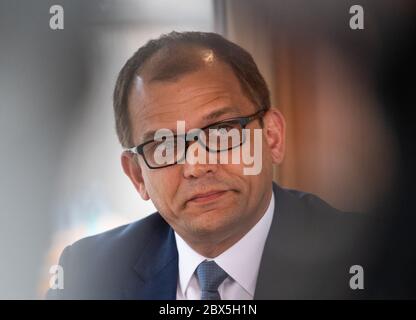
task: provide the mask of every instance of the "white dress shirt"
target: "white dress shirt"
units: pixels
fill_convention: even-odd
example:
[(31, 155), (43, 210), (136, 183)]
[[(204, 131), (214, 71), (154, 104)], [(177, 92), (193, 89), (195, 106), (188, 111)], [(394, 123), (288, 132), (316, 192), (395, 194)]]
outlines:
[(199, 300), (201, 296), (201, 290), (195, 272), (198, 265), (205, 260), (213, 260), (229, 275), (219, 287), (218, 290), (222, 300), (253, 300), (260, 263), (266, 239), (272, 222), (275, 203), (273, 191), (270, 202), (264, 216), (251, 228), (247, 234), (236, 243), (220, 255), (213, 259), (207, 258), (194, 251), (175, 231), (175, 235), (179, 259), (179, 273), (176, 300)]

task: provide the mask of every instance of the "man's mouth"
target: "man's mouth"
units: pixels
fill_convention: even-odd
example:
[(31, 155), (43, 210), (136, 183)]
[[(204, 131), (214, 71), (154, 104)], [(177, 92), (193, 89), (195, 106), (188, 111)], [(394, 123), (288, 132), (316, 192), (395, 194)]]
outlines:
[(229, 190), (215, 190), (217, 191), (212, 191), (205, 193), (197, 194), (191, 197), (188, 201), (188, 202), (195, 203), (204, 203), (216, 200), (225, 194)]

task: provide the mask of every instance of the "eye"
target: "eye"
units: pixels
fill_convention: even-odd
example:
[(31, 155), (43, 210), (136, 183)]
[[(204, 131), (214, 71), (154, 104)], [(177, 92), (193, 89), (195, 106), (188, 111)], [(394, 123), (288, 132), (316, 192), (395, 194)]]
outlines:
[(228, 125), (224, 125), (220, 127), (219, 126), (218, 130), (220, 134), (224, 134), (235, 128), (235, 127)]
[(215, 126), (211, 127), (210, 128), (210, 129), (222, 131), (229, 131), (233, 129), (235, 129), (239, 127), (239, 123), (237, 122), (224, 122), (226, 123), (221, 123)]
[(225, 122), (227, 123), (222, 123), (209, 128), (209, 135), (213, 136), (217, 136), (228, 135), (229, 132), (236, 129), (239, 130), (240, 127), (238, 122)]

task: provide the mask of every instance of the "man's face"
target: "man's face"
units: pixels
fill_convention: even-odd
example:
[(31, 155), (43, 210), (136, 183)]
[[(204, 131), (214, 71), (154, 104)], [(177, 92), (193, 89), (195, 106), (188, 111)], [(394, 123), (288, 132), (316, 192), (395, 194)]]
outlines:
[[(275, 136), (269, 137), (262, 132), (262, 169), (258, 175), (245, 175), (243, 170), (246, 165), (241, 160), (239, 165), (230, 163), (224, 164), (192, 164), (186, 163), (158, 169), (151, 169), (146, 166), (142, 156), (138, 156), (138, 164), (131, 154), (124, 153), (122, 159), (123, 167), (144, 199), (151, 199), (163, 217), (185, 240), (196, 241), (223, 241), (228, 237), (238, 237), (239, 233), (244, 233), (257, 222), (266, 209), (271, 196), (272, 174), (272, 163), (281, 161), (274, 148), (276, 143), (283, 143), (283, 136), (277, 137), (278, 131), (284, 128), (276, 128), (276, 117), (267, 113), (265, 117), (265, 126), (272, 127), (268, 132)], [(243, 93), (236, 77), (228, 66), (220, 62), (214, 62), (194, 72), (186, 74), (173, 81), (161, 81), (148, 84), (139, 78), (135, 82), (129, 97), (129, 107), (134, 146), (149, 140), (145, 132), (166, 128), (175, 132), (178, 120), (185, 120), (186, 130), (204, 127), (212, 123), (231, 118), (250, 115), (260, 110)], [(258, 119), (247, 124), (247, 129), (262, 129)], [(252, 133), (249, 138), (254, 141)]]

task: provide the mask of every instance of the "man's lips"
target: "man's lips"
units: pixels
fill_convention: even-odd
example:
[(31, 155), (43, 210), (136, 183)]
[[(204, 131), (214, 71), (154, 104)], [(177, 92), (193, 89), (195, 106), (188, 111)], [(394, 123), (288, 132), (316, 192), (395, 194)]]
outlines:
[(192, 197), (188, 200), (188, 202), (201, 203), (207, 202), (215, 200), (220, 197), (228, 191), (226, 190), (215, 190), (217, 191), (213, 191), (205, 193), (197, 194)]

